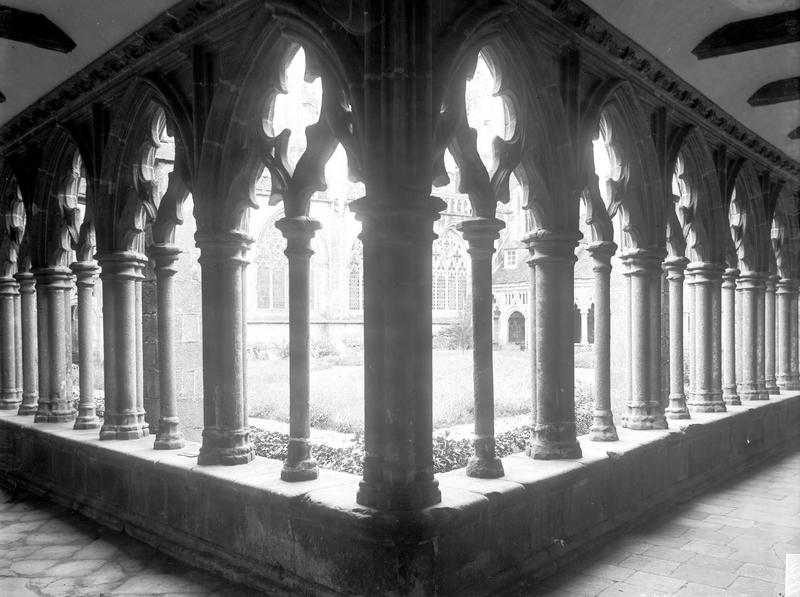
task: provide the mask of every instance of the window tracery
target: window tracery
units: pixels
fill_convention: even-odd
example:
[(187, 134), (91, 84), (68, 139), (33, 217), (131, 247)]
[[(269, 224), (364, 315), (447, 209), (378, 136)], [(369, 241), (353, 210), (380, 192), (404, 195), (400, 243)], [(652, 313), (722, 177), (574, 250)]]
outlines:
[(433, 245), (433, 310), (461, 311), (467, 308), (467, 266), (464, 245), (457, 233), (449, 229)]

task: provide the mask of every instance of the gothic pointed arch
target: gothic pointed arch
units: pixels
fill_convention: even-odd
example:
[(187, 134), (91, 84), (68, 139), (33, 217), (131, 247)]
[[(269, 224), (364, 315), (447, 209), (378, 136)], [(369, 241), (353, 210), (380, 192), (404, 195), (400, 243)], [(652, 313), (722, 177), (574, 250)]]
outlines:
[[(144, 252), (144, 233), (147, 222), (155, 222), (154, 235), (156, 242), (169, 242), (176, 226), (182, 222), (181, 207), (193, 183), (193, 176), (191, 148), (194, 143), (188, 108), (185, 99), (165, 81), (156, 77), (141, 77), (134, 80), (127, 89), (113, 118), (102, 165), (95, 222), (98, 231), (97, 244), (101, 251), (129, 251)], [(151, 164), (161, 133), (166, 127), (175, 139), (175, 169), (163, 198), (156, 192)]]
[(748, 271), (769, 272), (772, 250), (770, 238), (771, 226), (767, 225), (761, 194), (761, 190), (755, 169), (750, 162), (746, 161), (742, 166), (734, 185), (729, 215), (729, 219), (731, 234), (739, 258), (740, 268)]
[[(724, 263), (726, 259), (727, 240), (729, 236), (729, 226), (726, 207), (717, 178), (713, 155), (702, 135), (693, 128), (686, 136), (675, 160), (670, 167), (673, 178), (673, 199), (679, 220), (688, 237), (692, 236), (692, 243), (687, 248), (687, 256), (693, 261), (702, 261), (716, 263)], [(674, 196), (678, 189), (678, 197)]]
[(535, 227), (555, 231), (573, 230), (577, 221), (577, 206), (564, 198), (579, 196), (580, 190), (575, 186), (574, 165), (569, 154), (568, 126), (565, 112), (558, 89), (558, 75), (555, 66), (537, 47), (525, 30), (525, 18), (509, 20), (501, 8), (479, 19), (467, 7), (459, 17), (471, 25), (467, 35), (459, 38), (443, 36), (437, 43), (435, 52), (441, 59), (435, 70), (435, 104), (443, 106), (435, 124), (435, 149), (434, 180), (442, 176), (442, 154), (464, 123), (462, 112), (465, 79), (472, 71), (479, 51), (483, 51), (499, 76), (496, 92), (507, 100), (508, 105), (514, 106), (513, 135), (498, 147), (496, 167), (492, 173), (486, 172), (475, 186), (477, 195), (489, 196), (493, 193), (501, 200), (507, 197), (508, 179), (513, 171), (525, 188), (526, 205)]
[(53, 266), (68, 266), (71, 260), (72, 252), (78, 240), (80, 225), (80, 211), (78, 205), (78, 195), (81, 188), (81, 180), (84, 176), (82, 157), (75, 141), (64, 127), (57, 126), (51, 133), (44, 147), (42, 162), (35, 182), (30, 221), (30, 251), (32, 267), (39, 268)]
[(0, 213), (3, 217), (0, 221), (0, 277), (9, 277), (25, 269), (25, 264), (20, 265), (20, 250), (24, 236), (26, 224), (26, 214), (20, 189), (15, 176), (7, 161), (1, 161), (0, 166)]
[[(272, 178), (272, 204), (283, 201), (287, 217), (307, 215), (311, 194), (325, 189), (324, 166), (340, 142), (346, 149), (351, 180), (360, 180), (362, 175), (359, 139), (359, 94), (351, 92), (363, 69), (354, 47), (355, 39), (343, 30), (334, 30), (280, 7), (264, 8), (256, 11), (236, 53), (242, 59), (230, 74), (230, 84), (217, 89), (208, 115), (196, 193), (196, 208), (199, 232), (240, 229), (246, 209), (257, 207), (252, 188), (265, 167)], [(307, 149), (296, 165), (290, 164), (287, 155), (288, 131), (271, 131), (271, 113), (274, 97), (284, 91), (282, 77), (288, 63), (301, 46), (306, 51), (306, 78), (321, 77), (323, 93), (322, 107), (319, 120), (304, 131), (292, 131), (293, 134), (305, 134), (308, 140)]]
[[(598, 133), (605, 141), (613, 168), (619, 169), (608, 188), (606, 203), (610, 217), (620, 213), (624, 235), (622, 239), (622, 248), (663, 248), (666, 239), (667, 205), (663, 191), (662, 176), (647, 117), (629, 82), (621, 82), (613, 85), (607, 94), (602, 94), (597, 98), (601, 102), (600, 119), (596, 125)], [(597, 181), (602, 186), (605, 181)]]

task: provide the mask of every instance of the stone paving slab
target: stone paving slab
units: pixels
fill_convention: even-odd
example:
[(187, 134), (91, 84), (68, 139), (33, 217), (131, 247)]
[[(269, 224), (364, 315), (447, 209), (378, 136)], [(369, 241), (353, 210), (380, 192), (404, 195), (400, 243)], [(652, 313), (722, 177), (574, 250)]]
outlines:
[(800, 553), (800, 450), (772, 461), (662, 514), (658, 519), (619, 538), (554, 576), (509, 593), (509, 597), (570, 597), (577, 595), (584, 597), (783, 597), (786, 554)]
[(0, 597), (140, 597), (144, 596), (169, 597), (256, 597), (264, 594), (253, 589), (236, 584), (203, 571), (186, 566), (129, 536), (113, 531), (67, 509), (33, 496), (15, 496), (0, 486)]

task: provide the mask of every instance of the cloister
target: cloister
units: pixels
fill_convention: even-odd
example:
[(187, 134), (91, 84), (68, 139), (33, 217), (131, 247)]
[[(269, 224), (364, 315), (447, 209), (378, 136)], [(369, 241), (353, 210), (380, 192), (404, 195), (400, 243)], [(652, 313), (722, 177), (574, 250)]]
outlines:
[[(796, 445), (800, 436), (800, 163), (738, 121), (580, 1), (354, 2), (185, 0), (158, 10), (142, 27), (6, 122), (0, 130), (0, 467), (4, 476), (177, 557), (257, 588), (282, 594), (487, 594), (513, 585), (523, 575), (547, 575), (670, 502)], [(325, 165), (341, 144), (350, 181), (363, 183), (364, 195), (348, 204), (361, 226), (364, 339), (364, 476), (319, 470), (309, 443), (309, 282), (312, 240), (320, 226), (309, 209), (312, 194), (325, 190)], [(434, 476), (432, 445), (432, 226), (446, 206), (436, 190), (448, 183), (445, 152), (455, 160), (472, 215), (456, 226), (470, 248), (475, 452), (465, 468)], [(266, 172), (271, 179), (270, 202), (282, 203), (284, 216), (274, 224), (283, 236), (289, 287), (291, 437), (285, 462), (255, 457), (247, 420), (245, 290), (255, 185)], [(525, 453), (500, 459), (495, 454), (492, 344), (496, 337), (492, 296), (492, 259), (503, 224), (497, 206), (508, 202), (512, 177), (520, 183), (524, 200), (530, 315), (512, 341), (528, 345), (532, 432)], [(203, 431), (198, 453), (184, 441), (178, 409), (174, 278), (179, 252), (174, 239), (190, 194), (200, 256)], [(306, 80), (321, 84), (322, 107), (303, 131), (283, 128), (273, 118), (287, 66), (302, 47)], [(502, 106), (502, 130), (487, 138), (468, 117), (465, 89), (480, 59), (489, 65)], [(575, 434), (574, 341), (594, 345), (594, 421), (588, 436)], [(576, 340), (574, 267), (581, 226), (589, 230), (594, 299)], [(164, 130), (175, 140), (174, 169), (161, 185), (154, 164)], [(623, 275), (623, 321), (610, 318), (612, 257)], [(102, 419), (96, 412), (95, 378), (102, 374), (105, 401)], [(157, 413), (144, 400), (147, 383), (158, 385)], [(597, 143), (608, 160), (608, 177), (597, 177)], [(612, 393), (625, 403), (621, 418), (612, 416)], [(79, 375), (72, 378), (74, 333)], [(155, 304), (151, 326), (143, 305)], [(146, 363), (148, 342), (158, 346)]]

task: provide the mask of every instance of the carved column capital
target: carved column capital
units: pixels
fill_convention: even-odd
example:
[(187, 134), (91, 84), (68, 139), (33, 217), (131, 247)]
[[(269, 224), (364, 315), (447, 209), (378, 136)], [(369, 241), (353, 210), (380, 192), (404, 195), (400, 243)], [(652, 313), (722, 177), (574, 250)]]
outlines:
[(35, 279), (33, 273), (27, 271), (25, 272), (19, 272), (13, 275), (19, 286), (19, 290), (20, 294), (33, 294), (35, 291)]
[(776, 285), (776, 293), (780, 295), (781, 294), (792, 294), (798, 292), (798, 287), (800, 283), (797, 279), (791, 278), (779, 278)]
[(149, 253), (155, 264), (155, 271), (157, 275), (160, 274), (171, 276), (177, 273), (177, 269), (176, 264), (182, 252), (180, 248), (175, 245), (168, 243), (154, 243), (150, 248)]
[(734, 289), (736, 288), (740, 273), (740, 270), (733, 268), (726, 268), (722, 275), (723, 284), (722, 282), (722, 288), (727, 289)]
[(574, 251), (581, 237), (580, 232), (552, 231), (540, 229), (527, 234), (522, 240), (527, 246), (532, 255), (529, 262), (535, 265), (543, 263), (567, 263), (571, 265), (576, 261)]
[(198, 262), (202, 265), (218, 266), (222, 265), (233, 266), (243, 266), (249, 263), (246, 254), (254, 240), (251, 236), (239, 231), (229, 231), (205, 235), (196, 234), (196, 243), (201, 252)]
[(306, 216), (297, 216), (295, 217), (285, 217), (275, 222), (275, 227), (280, 230), (287, 242), (287, 247), (284, 253), (290, 261), (297, 259), (309, 260), (314, 253), (310, 246), (310, 243), (316, 232), (322, 228), (321, 223), (316, 219)]
[(446, 202), (439, 197), (426, 195), (422, 197), (413, 197), (403, 203), (383, 201), (365, 197), (353, 201), (348, 205), (358, 221), (362, 222), (362, 231), (359, 237), (366, 243), (369, 239), (378, 236), (390, 243), (412, 243), (435, 240), (436, 236), (429, 225), (440, 218), (440, 214), (447, 206)]
[(740, 273), (737, 286), (737, 290), (744, 291), (755, 291), (763, 289), (765, 285), (766, 276), (764, 273), (755, 271), (746, 271), (741, 273)]
[(671, 257), (667, 257), (663, 263), (663, 269), (667, 274), (667, 280), (681, 281), (684, 279), (685, 275), (684, 275), (689, 262), (688, 258), (680, 256), (675, 256)]
[(76, 277), (76, 285), (79, 287), (93, 287), (95, 282), (95, 278), (100, 271), (100, 267), (93, 261), (84, 261), (82, 262), (75, 262), (70, 265), (70, 269)]
[(142, 271), (147, 262), (147, 258), (143, 254), (136, 252), (121, 251), (110, 253), (100, 253), (95, 256), (98, 263), (101, 269), (100, 278), (104, 280), (112, 276), (122, 279), (130, 279), (135, 280), (144, 278)]
[(665, 249), (657, 248), (651, 249), (634, 249), (626, 251), (620, 256), (627, 268), (623, 275), (628, 276), (640, 276), (653, 277), (660, 276), (662, 272), (662, 265), (666, 253)]
[(617, 244), (612, 241), (595, 241), (588, 245), (587, 250), (594, 261), (593, 268), (593, 272), (610, 272), (611, 268), (610, 261), (613, 256), (616, 252), (618, 248)]

